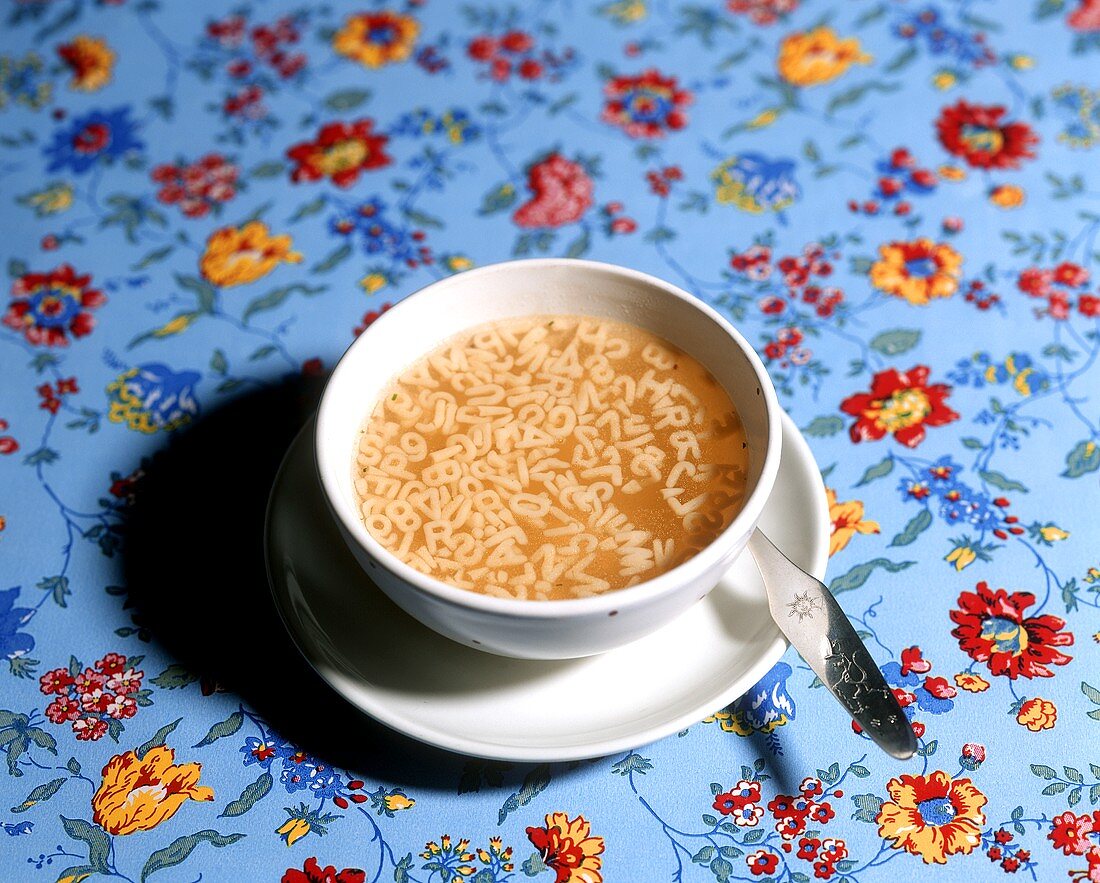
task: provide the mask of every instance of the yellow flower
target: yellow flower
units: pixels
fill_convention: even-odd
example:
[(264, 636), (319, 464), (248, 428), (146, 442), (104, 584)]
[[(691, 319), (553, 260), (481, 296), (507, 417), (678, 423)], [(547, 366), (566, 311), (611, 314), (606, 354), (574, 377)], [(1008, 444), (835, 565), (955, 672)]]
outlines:
[(71, 874), (58, 878), (57, 883), (80, 883), (90, 877), (92, 873), (83, 872), (79, 872), (75, 874)]
[(607, 3), (599, 9), (601, 13), (621, 24), (629, 24), (643, 20), (648, 14), (648, 9), (645, 0), (616, 0), (616, 2)]
[(941, 770), (927, 775), (903, 775), (886, 784), (890, 799), (882, 804), (877, 819), (879, 836), (895, 849), (901, 848), (913, 855), (919, 855), (926, 864), (945, 863), (947, 855), (971, 853), (980, 843), (985, 816), (981, 809), (987, 802), (986, 797), (967, 779), (953, 779)]
[(940, 70), (933, 76), (932, 81), (933, 85), (941, 91), (949, 89), (957, 83), (957, 78), (955, 74), (946, 70)]
[(963, 544), (954, 548), (945, 556), (945, 560), (950, 563), (953, 563), (957, 571), (961, 571), (975, 561), (977, 557), (976, 553), (969, 545)]
[(979, 675), (966, 672), (960, 672), (954, 676), (954, 682), (960, 688), (968, 692), (976, 693), (980, 693), (989, 689), (990, 683)]
[(73, 188), (67, 183), (55, 183), (43, 190), (19, 198), (20, 202), (33, 208), (39, 217), (60, 213), (69, 209), (73, 203)]
[(1040, 528), (1039, 532), (1043, 540), (1050, 543), (1067, 539), (1070, 535), (1068, 532), (1052, 524)]
[(927, 305), (932, 299), (949, 297), (957, 290), (963, 257), (948, 244), (938, 244), (927, 238), (922, 238), (912, 241), (896, 241), (879, 246), (880, 260), (871, 265), (870, 282), (877, 288), (889, 294), (900, 297), (915, 305)]
[(359, 284), (368, 295), (373, 294), (385, 287), (388, 283), (388, 279), (384, 273), (374, 272), (368, 274), (361, 279)]
[(838, 503), (835, 490), (827, 487), (827, 495), (831, 528), (829, 555), (832, 556), (847, 546), (851, 539), (857, 532), (861, 534), (879, 533), (880, 527), (876, 521), (863, 521), (864, 507), (863, 502), (856, 500)]
[(463, 255), (457, 254), (447, 256), (444, 260), (444, 266), (451, 272), (461, 272), (469, 269), (474, 266), (474, 262), (469, 258)]
[(150, 830), (173, 816), (187, 800), (212, 801), (215, 795), (211, 788), (198, 785), (201, 768), (200, 763), (174, 764), (174, 751), (164, 745), (150, 749), (140, 761), (132, 750), (113, 757), (102, 770), (102, 782), (92, 799), (93, 820), (111, 835), (125, 835), (144, 830)]
[(967, 174), (964, 168), (952, 165), (946, 164), (940, 166), (937, 170), (939, 176), (943, 181), (957, 182), (965, 180)]
[(1100, 568), (1094, 567), (1090, 567), (1083, 580), (1087, 583), (1092, 584), (1100, 580)]
[(1026, 700), (1021, 706), (1016, 717), (1017, 723), (1033, 732), (1039, 732), (1043, 730), (1054, 728), (1057, 717), (1057, 710), (1055, 705), (1048, 700), (1037, 697)]
[(194, 321), (197, 316), (197, 313), (183, 313), (178, 315), (160, 327), (151, 332), (154, 337), (161, 338), (174, 335), (180, 333), (188, 328)]
[(1024, 54), (1014, 53), (1008, 57), (1008, 61), (1011, 67), (1017, 70), (1027, 70), (1032, 69), (1035, 65), (1034, 57)]
[(604, 838), (591, 835), (591, 824), (581, 815), (570, 821), (567, 813), (555, 812), (545, 816), (545, 827), (528, 827), (526, 832), (529, 839), (539, 853), (546, 866), (556, 872), (558, 883), (602, 883), (601, 865), (602, 861), (598, 856), (604, 852)]
[(402, 793), (398, 792), (393, 793), (385, 796), (384, 801), (386, 809), (394, 812), (409, 809), (415, 805), (415, 800), (408, 797)]
[(110, 81), (116, 56), (104, 40), (84, 35), (79, 35), (70, 42), (59, 46), (57, 50), (59, 56), (71, 70), (73, 75), (69, 85), (74, 89), (84, 91), (95, 91), (107, 85)]
[(752, 129), (760, 129), (771, 125), (779, 118), (781, 111), (777, 108), (767, 108), (759, 113), (759, 114), (747, 123), (747, 128)]
[(297, 263), (303, 259), (301, 254), (291, 250), (292, 240), (289, 235), (270, 236), (266, 224), (259, 221), (252, 221), (241, 227), (227, 227), (216, 230), (208, 239), (200, 264), (202, 275), (213, 284), (223, 287), (235, 286), (254, 282), (270, 273), (280, 262)]
[(792, 85), (805, 87), (829, 82), (844, 74), (852, 64), (867, 64), (873, 59), (863, 51), (857, 38), (840, 39), (831, 28), (822, 26), (808, 32), (796, 32), (788, 35), (781, 41), (777, 63), (780, 76)]
[(310, 823), (307, 819), (292, 817), (275, 830), (282, 838), (288, 847), (292, 845), (298, 840), (310, 833), (311, 829)]
[(1015, 208), (1021, 206), (1025, 200), (1025, 191), (1020, 187), (1016, 185), (999, 185), (989, 190), (989, 199), (995, 205), (1002, 208)]
[(389, 10), (362, 13), (349, 16), (342, 27), (333, 37), (332, 44), (335, 51), (370, 68), (379, 68), (386, 64), (403, 61), (410, 57), (420, 29), (417, 19)]

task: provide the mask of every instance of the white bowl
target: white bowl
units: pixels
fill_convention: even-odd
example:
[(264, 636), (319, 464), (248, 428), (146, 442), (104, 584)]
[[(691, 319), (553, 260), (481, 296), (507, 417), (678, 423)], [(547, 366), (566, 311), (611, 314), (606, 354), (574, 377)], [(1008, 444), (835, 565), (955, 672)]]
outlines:
[[(319, 407), (315, 447), (321, 488), (343, 537), (359, 564), (394, 603), (430, 628), (465, 645), (509, 657), (536, 659), (561, 659), (592, 655), (631, 642), (657, 629), (706, 596), (744, 548), (759, 519), (777, 474), (781, 450), (780, 407), (764, 366), (748, 342), (719, 314), (672, 284), (643, 273), (603, 263), (564, 259), (537, 259), (501, 263), (461, 273), (427, 286), (382, 315), (347, 349), (328, 382)], [(362, 425), (390, 381), (407, 366), (459, 332), (490, 321), (539, 314), (587, 315), (631, 323), (659, 335), (701, 362), (725, 388), (742, 418), (750, 451), (747, 492), (741, 511), (715, 540), (687, 562), (635, 586), (589, 598), (555, 601), (502, 599), (461, 589), (420, 573), (386, 550), (370, 535), (360, 516), (353, 480), (353, 463)]]

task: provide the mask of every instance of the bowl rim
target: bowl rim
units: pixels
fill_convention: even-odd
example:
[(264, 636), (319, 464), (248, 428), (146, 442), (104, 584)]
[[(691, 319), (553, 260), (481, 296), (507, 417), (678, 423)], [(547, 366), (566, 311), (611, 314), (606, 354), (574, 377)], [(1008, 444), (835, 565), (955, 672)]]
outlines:
[[(623, 611), (674, 593), (717, 563), (728, 551), (730, 541), (754, 528), (771, 493), (778, 470), (782, 443), (781, 410), (774, 387), (760, 358), (741, 333), (716, 310), (672, 283), (640, 271), (610, 263), (567, 258), (536, 258), (497, 262), (440, 279), (408, 295), (373, 322), (342, 354), (326, 383), (317, 413), (314, 450), (321, 493), (346, 538), (355, 541), (377, 565), (414, 589), (447, 604), (492, 615), (528, 619), (558, 619)], [(687, 561), (638, 584), (591, 597), (545, 601), (497, 597), (457, 587), (417, 571), (381, 545), (370, 534), (355, 507), (347, 505), (340, 490), (343, 484), (351, 481), (351, 465), (330, 455), (327, 440), (336, 391), (348, 371), (351, 351), (365, 347), (404, 313), (405, 305), (421, 294), (502, 272), (534, 272), (557, 267), (615, 275), (678, 300), (707, 317), (722, 330), (740, 352), (755, 375), (764, 402), (767, 425), (767, 444), (757, 484), (731, 523), (701, 551)], [(463, 327), (477, 327), (474, 321)], [(341, 470), (348, 472), (342, 482)]]

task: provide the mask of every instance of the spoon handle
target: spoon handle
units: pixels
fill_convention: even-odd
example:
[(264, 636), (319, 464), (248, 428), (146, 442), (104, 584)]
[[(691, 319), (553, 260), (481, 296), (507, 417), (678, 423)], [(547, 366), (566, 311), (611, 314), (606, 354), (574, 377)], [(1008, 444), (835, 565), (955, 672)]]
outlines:
[(771, 614), (779, 628), (819, 678), (867, 735), (886, 752), (899, 759), (907, 759), (916, 752), (917, 742), (909, 722), (870, 654), (838, 603), (825, 585), (790, 561), (758, 528), (747, 543), (765, 584)]

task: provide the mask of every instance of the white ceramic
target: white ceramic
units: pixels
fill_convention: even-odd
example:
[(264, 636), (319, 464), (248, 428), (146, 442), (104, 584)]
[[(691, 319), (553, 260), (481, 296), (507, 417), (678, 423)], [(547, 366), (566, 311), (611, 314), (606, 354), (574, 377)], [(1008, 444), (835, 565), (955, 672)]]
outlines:
[[(719, 314), (675, 286), (651, 276), (613, 265), (564, 259), (538, 259), (491, 265), (440, 280), (407, 298), (374, 322), (343, 355), (328, 383), (319, 408), (316, 432), (316, 459), (323, 492), (348, 547), (379, 587), (410, 615), (453, 640), (497, 654), (526, 659), (560, 659), (590, 655), (632, 642), (669, 622), (709, 592), (742, 551), (772, 490), (781, 454), (780, 408), (765, 368), (747, 341)], [(727, 529), (706, 548), (682, 565), (635, 586), (592, 598), (547, 602), (501, 599), (460, 589), (420, 573), (396, 558), (372, 537), (360, 519), (353, 482), (353, 457), (361, 426), (389, 381), (415, 360), (462, 330), (490, 321), (534, 314), (582, 314), (628, 322), (649, 329), (696, 358), (722, 383), (742, 417), (751, 453), (746, 503)]]
[[(267, 560), (275, 602), (296, 644), (321, 677), (358, 708), (391, 727), (427, 743), (466, 754), (513, 761), (563, 761), (620, 752), (682, 730), (742, 695), (775, 664), (788, 646), (769, 615), (764, 588), (750, 556), (741, 556), (709, 595), (668, 625), (628, 646), (586, 659), (547, 661), (508, 659), (481, 653), (445, 639), (399, 611), (365, 575), (341, 541), (318, 490), (313, 460), (311, 430), (307, 427), (290, 449), (271, 493), (266, 534)], [(820, 474), (803, 438), (784, 414), (783, 465), (761, 519), (762, 529), (799, 565), (820, 577), (824, 576), (829, 538), (828, 510)]]

